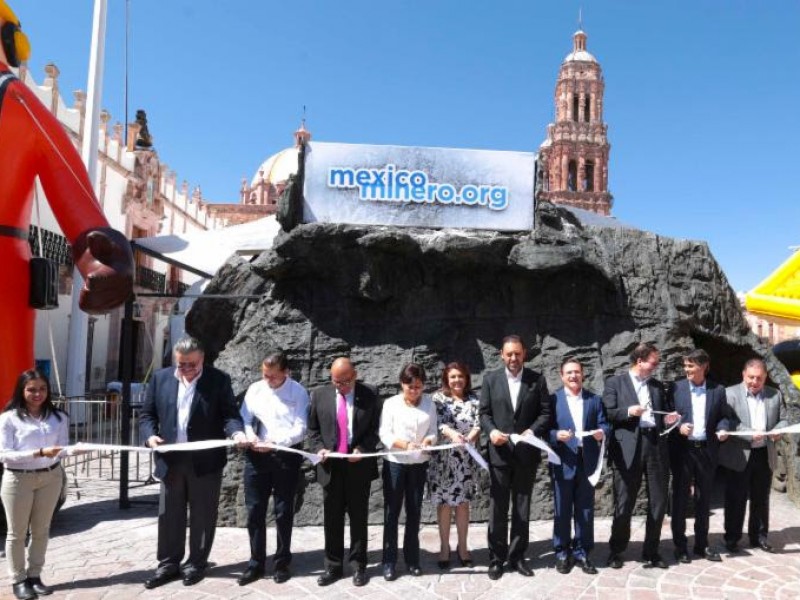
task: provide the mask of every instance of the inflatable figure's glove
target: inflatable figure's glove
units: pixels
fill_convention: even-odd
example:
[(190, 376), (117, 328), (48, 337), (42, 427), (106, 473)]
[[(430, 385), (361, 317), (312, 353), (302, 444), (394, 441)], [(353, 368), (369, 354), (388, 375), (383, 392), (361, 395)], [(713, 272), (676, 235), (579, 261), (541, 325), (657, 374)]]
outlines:
[(129, 241), (119, 232), (106, 226), (87, 230), (80, 234), (72, 245), (73, 261), (85, 280), (80, 293), (79, 306), (85, 313), (98, 314), (106, 312), (124, 303), (132, 293), (134, 268), (133, 257)]

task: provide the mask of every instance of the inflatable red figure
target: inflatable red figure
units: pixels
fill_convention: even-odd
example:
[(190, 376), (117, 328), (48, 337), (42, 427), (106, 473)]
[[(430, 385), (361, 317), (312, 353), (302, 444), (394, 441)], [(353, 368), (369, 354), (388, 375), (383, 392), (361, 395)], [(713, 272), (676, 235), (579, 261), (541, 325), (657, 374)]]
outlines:
[(11, 398), (15, 381), (21, 372), (34, 366), (33, 338), (35, 313), (29, 304), (30, 280), (29, 263), (31, 252), (28, 240), (34, 181), (38, 177), (64, 235), (71, 244), (74, 262), (86, 282), (80, 293), (80, 309), (92, 314), (105, 312), (123, 303), (132, 292), (133, 259), (129, 243), (123, 235), (110, 227), (94, 194), (83, 163), (61, 124), (27, 87), (14, 76), (9, 67), (16, 67), (29, 56), (29, 43), (16, 16), (4, 0), (0, 0), (0, 408)]

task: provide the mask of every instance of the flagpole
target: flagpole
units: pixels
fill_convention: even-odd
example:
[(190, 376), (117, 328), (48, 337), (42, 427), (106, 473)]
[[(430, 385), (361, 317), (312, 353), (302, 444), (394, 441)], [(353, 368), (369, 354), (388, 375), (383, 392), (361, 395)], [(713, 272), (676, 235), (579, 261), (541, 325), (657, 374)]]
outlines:
[[(93, 189), (97, 190), (97, 172), (100, 105), (102, 93), (107, 7), (107, 0), (95, 0), (93, 17), (92, 38), (90, 54), (81, 154), (89, 176)], [(67, 396), (84, 396), (87, 390), (86, 369), (88, 315), (81, 310), (78, 303), (83, 280), (78, 270), (74, 268), (73, 273), (72, 306), (70, 316), (68, 340), (66, 389)], [(84, 420), (83, 415), (72, 415), (72, 420), (79, 422)]]

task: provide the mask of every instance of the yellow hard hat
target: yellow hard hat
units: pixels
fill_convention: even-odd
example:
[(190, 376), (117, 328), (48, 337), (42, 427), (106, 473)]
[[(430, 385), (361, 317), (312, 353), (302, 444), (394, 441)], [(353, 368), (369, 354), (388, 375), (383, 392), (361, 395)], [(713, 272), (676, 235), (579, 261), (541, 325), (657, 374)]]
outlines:
[(5, 0), (0, 0), (0, 21), (2, 24), (0, 27), (0, 41), (10, 65), (15, 67), (29, 58), (30, 54), (30, 44), (27, 37), (20, 28), (20, 22), (13, 10), (8, 5)]

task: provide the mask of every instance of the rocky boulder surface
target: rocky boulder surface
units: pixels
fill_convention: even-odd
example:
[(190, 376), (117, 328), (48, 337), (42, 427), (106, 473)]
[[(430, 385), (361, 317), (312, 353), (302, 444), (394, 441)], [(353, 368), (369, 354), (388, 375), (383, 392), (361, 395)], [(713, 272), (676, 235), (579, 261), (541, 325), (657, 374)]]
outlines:
[[(705, 243), (669, 238), (622, 226), (616, 220), (542, 203), (537, 207), (535, 231), (527, 233), (509, 233), (354, 226), (322, 223), (300, 225), (276, 238), (273, 248), (251, 262), (233, 257), (205, 289), (208, 294), (257, 295), (259, 299), (200, 299), (187, 318), (187, 329), (206, 343), (208, 357), (232, 376), (236, 393), (241, 394), (260, 376), (260, 361), (270, 348), (281, 347), (289, 354), (293, 377), (309, 389), (327, 383), (331, 359), (348, 354), (356, 363), (360, 379), (377, 386), (383, 398), (400, 391), (397, 377), (402, 365), (413, 360), (428, 369), (430, 391), (437, 389), (444, 364), (457, 359), (469, 365), (475, 390), (479, 395), (483, 372), (500, 367), (499, 345), (505, 334), (521, 334), (528, 347), (528, 365), (546, 376), (551, 391), (560, 386), (558, 368), (564, 355), (576, 356), (584, 363), (586, 387), (602, 394), (603, 379), (627, 367), (629, 351), (640, 341), (653, 341), (663, 353), (659, 377), (668, 382), (681, 377), (682, 355), (699, 346), (712, 356), (712, 377), (726, 386), (740, 382), (743, 362), (753, 356), (765, 357), (772, 381), (788, 395), (792, 423), (797, 421), (797, 392), (784, 369), (746, 325), (736, 296)], [(234, 454), (225, 476), (220, 523), (243, 526), (245, 521), (240, 458)], [(310, 464), (305, 465), (296, 524), (322, 524), (321, 493)], [(552, 517), (551, 487), (545, 464), (540, 467), (532, 500), (532, 519)], [(795, 440), (784, 442), (782, 477), (793, 495), (798, 496)], [(482, 475), (471, 518), (483, 521), (488, 515), (488, 476)], [(610, 514), (613, 498), (607, 469), (598, 488), (598, 514)], [(382, 523), (382, 496), (379, 479), (373, 483), (370, 523)], [(423, 518), (434, 522), (436, 514), (428, 504)]]

